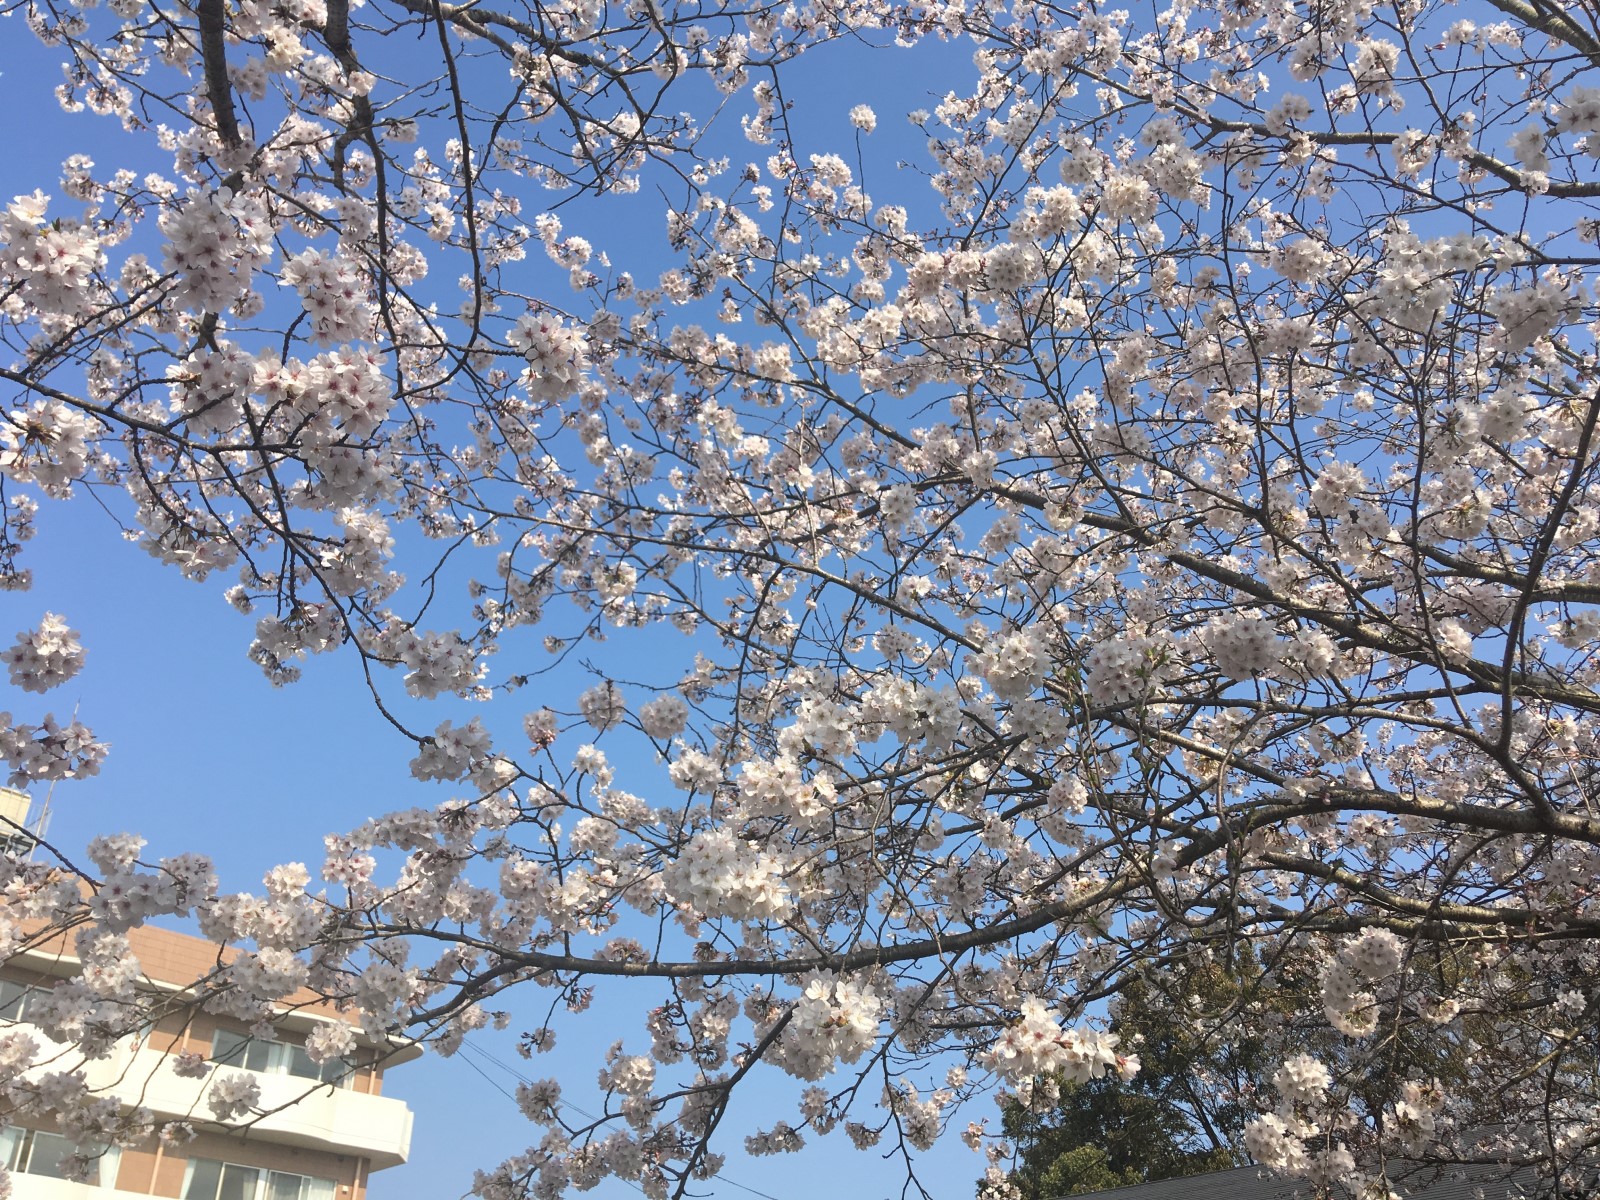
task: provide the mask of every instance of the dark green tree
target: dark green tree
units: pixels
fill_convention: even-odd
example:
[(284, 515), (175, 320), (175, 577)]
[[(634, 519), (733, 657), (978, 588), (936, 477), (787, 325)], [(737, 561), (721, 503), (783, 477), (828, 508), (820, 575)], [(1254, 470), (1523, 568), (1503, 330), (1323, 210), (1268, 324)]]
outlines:
[(1028, 1105), (1016, 1098), (1003, 1106), (1003, 1130), (1017, 1150), (1010, 1179), (1025, 1200), (1046, 1200), (1223, 1169), (1249, 1161), (1243, 1150), (1244, 1126), (1274, 1102), (1272, 1075), (1287, 1055), (1310, 1052), (1326, 1063), (1362, 1121), (1382, 1123), (1406, 1079), (1439, 1079), (1457, 1099), (1456, 1119), (1475, 1125), (1494, 1124), (1497, 1107), (1491, 1080), (1503, 1072), (1475, 1070), (1462, 1037), (1471, 1015), (1444, 1028), (1418, 1030), (1419, 1022), (1399, 1019), (1436, 995), (1449, 994), (1473, 966), (1468, 957), (1420, 957), (1410, 962), (1409, 986), (1389, 1000), (1371, 1036), (1354, 1040), (1337, 1035), (1325, 1025), (1315, 956), (1289, 951), (1264, 962), (1247, 947), (1223, 955), (1198, 944), (1190, 953), (1125, 983), (1110, 1007), (1111, 1029), (1120, 1037), (1120, 1049), (1139, 1055), (1142, 1067), (1130, 1081), (1115, 1076), (1086, 1082), (1041, 1081), (1048, 1103)]
[(1018, 1144), (1018, 1163), (1011, 1176), (1025, 1200), (1044, 1200), (1227, 1168), (1239, 1161), (1228, 1146), (1208, 1146), (1198, 1129), (1163, 1097), (1132, 1083), (1102, 1080), (1062, 1087), (1059, 1106), (1043, 1114), (1031, 1113), (1020, 1104), (1008, 1105), (1004, 1125), (1007, 1135)]
[(1112, 1009), (1112, 1026), (1124, 1049), (1139, 1055), (1142, 1069), (1128, 1082), (1115, 1077), (1079, 1083), (1045, 1082), (1059, 1097), (1053, 1105), (1029, 1107), (1014, 1099), (1003, 1107), (1003, 1130), (1016, 1147), (1016, 1164), (1010, 1177), (1024, 1200), (1049, 1200), (1121, 1186), (1202, 1173), (1242, 1164), (1243, 1125), (1257, 1112), (1248, 1100), (1266, 1081), (1283, 1027), (1315, 1000), (1315, 982), (1281, 966), (1269, 972), (1252, 956), (1236, 956), (1229, 962), (1200, 955), (1125, 986)]

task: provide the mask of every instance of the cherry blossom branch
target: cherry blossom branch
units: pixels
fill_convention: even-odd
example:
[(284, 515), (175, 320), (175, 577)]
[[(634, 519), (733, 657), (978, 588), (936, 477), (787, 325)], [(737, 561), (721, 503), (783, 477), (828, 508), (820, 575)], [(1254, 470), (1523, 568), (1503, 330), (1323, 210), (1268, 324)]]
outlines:
[(226, 33), (225, 0), (196, 0), (196, 11), (200, 36), (200, 48), (204, 66), (204, 77), (218, 137), (225, 147), (235, 150), (243, 144), (235, 110), (226, 57)]

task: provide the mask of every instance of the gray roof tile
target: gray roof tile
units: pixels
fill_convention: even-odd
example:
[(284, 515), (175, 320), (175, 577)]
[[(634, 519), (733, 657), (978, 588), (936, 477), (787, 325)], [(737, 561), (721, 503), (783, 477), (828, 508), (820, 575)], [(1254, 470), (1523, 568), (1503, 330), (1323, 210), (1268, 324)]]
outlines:
[[(1312, 1193), (1306, 1182), (1274, 1175), (1254, 1166), (1117, 1188), (1088, 1194), (1076, 1200), (1272, 1200), (1301, 1200)], [(1510, 1200), (1538, 1194), (1533, 1174), (1522, 1171), (1508, 1178), (1506, 1170), (1490, 1166), (1455, 1169), (1443, 1174), (1437, 1168), (1416, 1166), (1402, 1168), (1390, 1167), (1390, 1188), (1408, 1200)]]

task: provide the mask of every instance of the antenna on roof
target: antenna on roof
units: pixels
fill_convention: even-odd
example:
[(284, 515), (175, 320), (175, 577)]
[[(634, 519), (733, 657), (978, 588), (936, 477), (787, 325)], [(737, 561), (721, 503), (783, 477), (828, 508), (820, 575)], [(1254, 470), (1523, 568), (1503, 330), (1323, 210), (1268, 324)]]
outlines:
[(0, 850), (12, 855), (31, 857), (42, 831), (30, 829), (28, 823), (31, 800), (27, 792), (9, 787), (0, 787)]
[(52, 799), (57, 780), (52, 779), (47, 788), (46, 795), (31, 829), (34, 844), (29, 850), (30, 859), (39, 842), (45, 839), (52, 813)]

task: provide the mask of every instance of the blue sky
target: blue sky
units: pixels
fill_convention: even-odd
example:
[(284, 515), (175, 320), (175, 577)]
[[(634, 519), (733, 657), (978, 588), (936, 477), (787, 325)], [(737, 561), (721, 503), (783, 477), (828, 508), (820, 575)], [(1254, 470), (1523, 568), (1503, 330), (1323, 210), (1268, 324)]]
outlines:
[[(112, 520), (89, 504), (44, 503), (30, 555), (36, 585), (27, 593), (0, 593), (0, 642), (52, 610), (68, 616), (87, 648), (87, 665), (74, 681), (44, 697), (17, 696), (12, 709), (19, 720), (74, 708), (112, 749), (100, 776), (56, 786), (49, 839), (72, 857), (97, 833), (135, 831), (149, 839), (149, 857), (196, 849), (216, 858), (223, 891), (258, 890), (264, 870), (284, 861), (321, 862), (323, 834), (347, 829), (380, 812), (441, 802), (451, 791), (410, 778), (407, 743), (373, 709), (352, 659), (339, 655), (311, 661), (298, 685), (275, 690), (245, 656), (253, 621), (229, 608), (214, 585), (188, 583), (121, 537)], [(539, 1135), (498, 1088), (514, 1091), (517, 1071), (534, 1078), (557, 1077), (570, 1101), (589, 1109), (597, 1102), (593, 1083), (606, 1047), (619, 1036), (643, 1049), (643, 1011), (656, 1000), (632, 1002), (629, 991), (602, 989), (592, 1010), (560, 1022), (558, 1049), (528, 1062), (515, 1055), (515, 1032), (536, 1023), (545, 996), (531, 994), (524, 1010), (526, 1021), (507, 1032), (475, 1034), (469, 1051), (450, 1060), (431, 1055), (396, 1070), (387, 1086), (416, 1112), (412, 1163), (373, 1176), (371, 1200), (459, 1196), (469, 1188), (473, 1167), (491, 1166)], [(802, 1155), (751, 1160), (740, 1149), (745, 1133), (794, 1113), (786, 1107), (792, 1082), (772, 1071), (766, 1088), (761, 1077), (723, 1127), (719, 1149), (730, 1156), (726, 1177), (780, 1200), (802, 1200), (830, 1184), (865, 1200), (899, 1195), (902, 1168), (852, 1148), (842, 1134), (812, 1141)], [(984, 1163), (952, 1137), (922, 1160), (935, 1195), (968, 1197)], [(621, 1200), (639, 1193), (608, 1179), (593, 1195)], [(721, 1180), (706, 1194), (733, 1197), (751, 1194)], [(653, 994), (653, 984), (630, 994)]]
[[(74, 707), (113, 749), (100, 776), (55, 787), (49, 839), (74, 857), (98, 833), (133, 830), (149, 838), (149, 856), (199, 849), (217, 861), (223, 891), (258, 890), (262, 872), (281, 861), (320, 862), (322, 837), (382, 811), (438, 803), (449, 791), (410, 779), (405, 741), (376, 715), (351, 661), (340, 655), (310, 663), (301, 683), (274, 690), (244, 655), (252, 622), (227, 606), (213, 586), (189, 584), (121, 538), (108, 517), (84, 504), (45, 504), (31, 561), (36, 583), (31, 593), (0, 593), (0, 641), (52, 610), (68, 615), (89, 651), (84, 671), (60, 691), (25, 702), (62, 713)], [(539, 1134), (499, 1089), (515, 1091), (516, 1075), (559, 1078), (573, 1103), (592, 1108), (595, 1076), (606, 1047), (619, 1036), (642, 1049), (644, 1003), (629, 1003), (625, 991), (603, 992), (589, 1013), (562, 1021), (558, 1049), (527, 1063), (516, 1056), (512, 1031), (475, 1035), (469, 1051), (449, 1060), (430, 1055), (396, 1070), (387, 1083), (390, 1093), (406, 1100), (416, 1113), (412, 1163), (373, 1176), (371, 1200), (459, 1196), (470, 1186), (471, 1171), (520, 1150)], [(784, 1116), (788, 1085), (764, 1090), (755, 1076), (749, 1107), (730, 1116), (720, 1148), (730, 1156), (726, 1177), (780, 1200), (802, 1200), (831, 1183), (865, 1200), (899, 1195), (899, 1167), (851, 1148), (843, 1135), (816, 1140), (798, 1157), (750, 1160), (739, 1149), (745, 1132)], [(968, 1197), (983, 1161), (953, 1139), (925, 1158), (935, 1194)], [(639, 1193), (609, 1179), (593, 1194), (623, 1200)], [(733, 1197), (751, 1194), (722, 1181), (706, 1194)], [(532, 1026), (544, 996), (534, 995), (525, 1011)]]
[[(51, 798), (50, 841), (75, 858), (94, 834), (132, 830), (148, 838), (150, 858), (195, 849), (215, 857), (224, 891), (255, 890), (267, 868), (284, 861), (321, 862), (323, 834), (351, 828), (370, 815), (448, 799), (449, 789), (414, 781), (408, 772), (409, 744), (375, 712), (353, 658), (340, 654), (309, 662), (298, 685), (274, 690), (245, 655), (255, 621), (226, 606), (220, 593), (230, 580), (190, 584), (124, 539), (111, 515), (83, 494), (73, 503), (42, 502), (36, 539), (25, 552), (36, 583), (30, 593), (0, 593), (0, 644), (53, 610), (67, 617), (88, 650), (86, 669), (51, 695), (7, 698), (19, 722), (74, 711), (112, 748), (100, 777), (58, 785)], [(482, 1034), (455, 1060), (428, 1056), (395, 1072), (389, 1087), (417, 1111), (412, 1164), (373, 1177), (372, 1200), (460, 1196), (470, 1185), (471, 1171), (522, 1149), (539, 1134), (500, 1091), (515, 1088), (515, 1072), (560, 1078), (570, 1100), (587, 1108), (604, 1048), (620, 1035), (642, 1050), (644, 1010), (656, 1001), (642, 992), (602, 994), (587, 1015), (565, 1019), (557, 1051), (526, 1064), (512, 1050), (516, 1030), (535, 1025), (543, 996), (531, 996), (527, 1019), (504, 1035)], [(59, 161), (73, 151), (88, 153), (103, 167), (169, 168), (103, 117), (61, 115), (49, 92), (60, 79), (55, 58), (14, 21), (0, 51), (0, 101), (10, 113), (27, 113), (34, 136), (10, 142), (0, 173), (0, 199), (37, 188), (59, 195)], [(729, 1155), (727, 1174), (703, 1194), (795, 1200), (829, 1187), (864, 1200), (901, 1194), (902, 1166), (852, 1150), (843, 1135), (817, 1140), (800, 1157), (748, 1160), (739, 1149), (746, 1132), (792, 1113), (790, 1080), (764, 1090), (758, 1076), (743, 1108), (726, 1121), (715, 1148)], [(919, 149), (902, 113), (931, 99), (915, 81), (905, 101), (887, 102), (894, 76), (862, 72), (859, 53), (800, 63), (797, 126), (816, 139), (798, 152), (849, 149), (848, 109), (864, 99), (879, 105), (880, 130), (869, 144), (868, 189), (888, 193), (886, 171)], [(983, 1161), (952, 1138), (923, 1160), (923, 1181), (938, 1195), (969, 1197)], [(423, 728), (482, 711), (462, 702), (449, 701), (411, 710)], [(552, 702), (567, 708), (587, 679), (566, 669), (552, 680)], [(560, 212), (569, 232), (593, 236), (601, 217), (575, 205)], [(494, 725), (505, 730), (538, 702), (530, 689), (523, 703), (500, 704)], [(656, 241), (664, 224), (658, 199), (642, 234)], [(609, 1179), (594, 1194), (622, 1199), (638, 1193)], [(771, 150), (739, 141), (728, 151), (759, 161)], [(724, 136), (736, 139), (741, 100), (723, 115)], [(530, 635), (517, 652), (540, 656)], [(564, 279), (549, 269), (552, 288), (564, 289)], [(390, 677), (386, 692), (399, 695), (398, 677)], [(497, 673), (513, 668), (502, 654)]]

